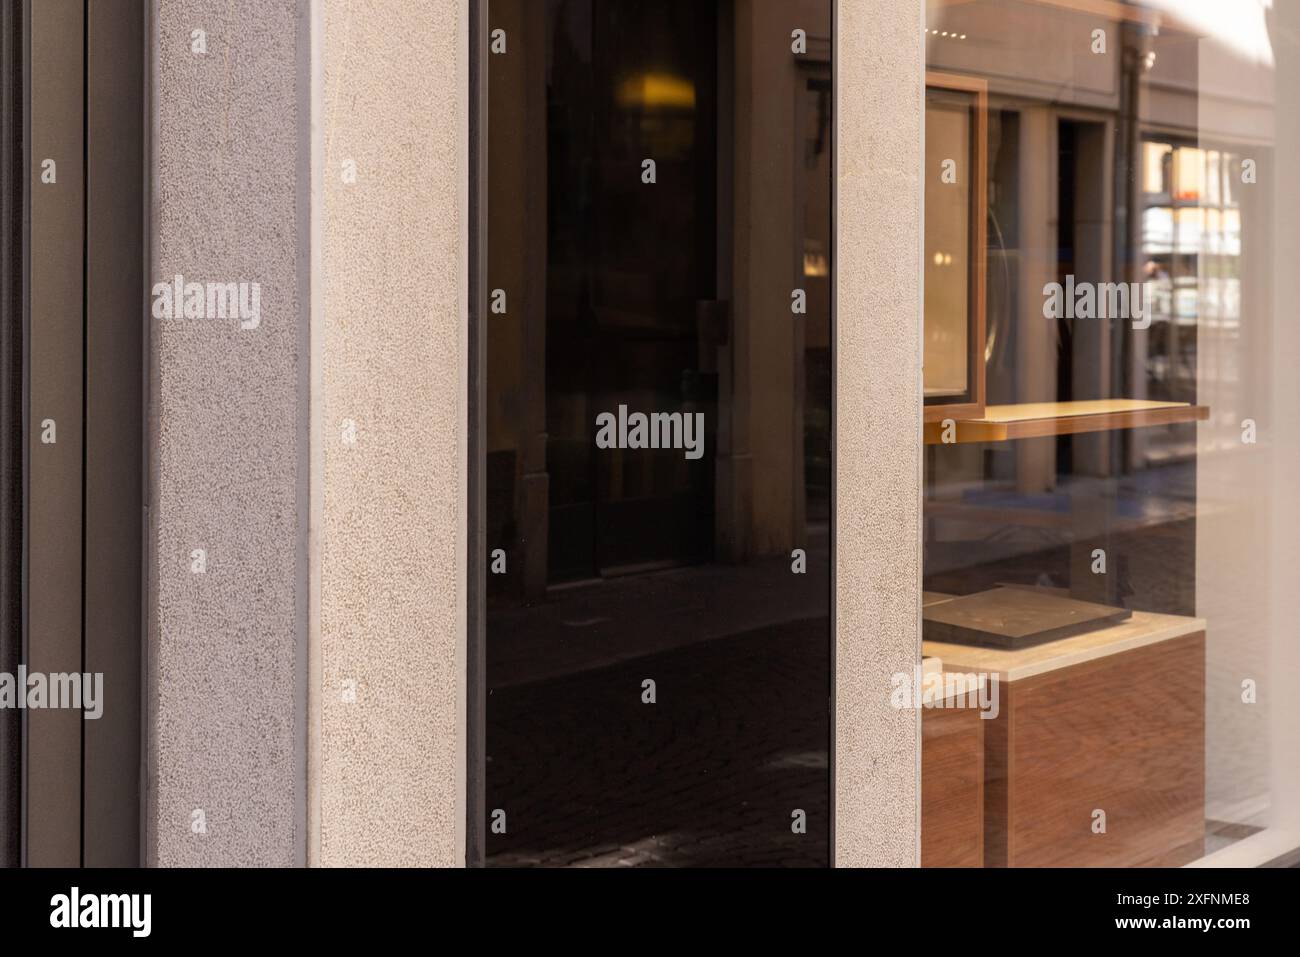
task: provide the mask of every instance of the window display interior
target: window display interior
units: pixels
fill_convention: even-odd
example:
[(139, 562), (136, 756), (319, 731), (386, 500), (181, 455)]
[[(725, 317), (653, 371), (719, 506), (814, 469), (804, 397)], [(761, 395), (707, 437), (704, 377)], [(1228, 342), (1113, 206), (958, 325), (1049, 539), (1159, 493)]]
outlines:
[[(992, 674), (1001, 685), (1000, 711), (980, 732), (967, 731), (960, 759), (936, 712), (923, 715), (925, 749), (946, 748), (944, 769), (924, 777), (923, 862), (993, 866), (1184, 864), (1216, 848), (1225, 832), (1207, 804), (1207, 639), (1215, 625), (1199, 616), (1198, 427), (1247, 388), (1237, 360), (1251, 292), (1243, 277), (1267, 275), (1249, 243), (1269, 222), (1263, 191), (1244, 196), (1242, 159), (1268, 152), (1218, 131), (1198, 98), (1207, 31), (1168, 13), (1164, 6), (986, 0), (929, 3), (925, 194), (925, 467), (923, 652), (948, 672)], [(958, 854), (925, 835), (958, 833), (944, 816), (963, 801), (976, 803)], [(975, 764), (981, 780), (977, 795), (966, 785)]]

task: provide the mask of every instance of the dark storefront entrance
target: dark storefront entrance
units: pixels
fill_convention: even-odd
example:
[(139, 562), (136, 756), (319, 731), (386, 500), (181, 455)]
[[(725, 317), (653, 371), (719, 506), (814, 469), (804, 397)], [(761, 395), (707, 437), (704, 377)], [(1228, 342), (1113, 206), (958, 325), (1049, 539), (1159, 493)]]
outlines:
[(483, 391), (486, 579), (486, 743), (483, 823), (488, 864), (826, 865), (829, 855), (831, 207), (830, 3), (604, 0), (495, 0), (488, 6), (486, 242)]
[(717, 374), (709, 367), (698, 317), (715, 294), (715, 208), (716, 12), (712, 4), (683, 0), (654, 4), (587, 2), (550, 3), (548, 25), (546, 371), (547, 470), (550, 478), (548, 577), (551, 583), (712, 557), (712, 460), (687, 460), (675, 449), (644, 450), (636, 454), (607, 454), (593, 446), (591, 424), (597, 414), (626, 405), (630, 411), (703, 412), (712, 425)]

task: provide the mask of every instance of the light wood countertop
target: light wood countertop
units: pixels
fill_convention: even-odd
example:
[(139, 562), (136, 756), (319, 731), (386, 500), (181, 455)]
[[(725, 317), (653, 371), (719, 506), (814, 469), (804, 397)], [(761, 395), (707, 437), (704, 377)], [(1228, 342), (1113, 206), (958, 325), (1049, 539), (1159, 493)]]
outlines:
[(1204, 619), (1134, 611), (1130, 619), (1110, 627), (1064, 639), (1017, 650), (1007, 650), (928, 641), (922, 642), (922, 654), (940, 659), (944, 671), (981, 672), (998, 675), (1001, 681), (1014, 681), (1206, 630)]
[[(956, 443), (993, 442), (1015, 439), (1074, 434), (1205, 420), (1209, 415), (1209, 407), (1177, 402), (1128, 399), (1084, 400), (988, 406), (980, 419), (954, 419), (956, 433), (951, 437)], [(943, 422), (939, 420), (925, 422), (925, 444), (943, 444)]]

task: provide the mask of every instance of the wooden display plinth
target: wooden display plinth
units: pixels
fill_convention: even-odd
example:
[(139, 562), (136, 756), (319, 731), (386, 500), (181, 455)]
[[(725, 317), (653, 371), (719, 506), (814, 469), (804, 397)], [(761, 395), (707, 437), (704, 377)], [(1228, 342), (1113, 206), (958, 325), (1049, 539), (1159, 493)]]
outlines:
[(921, 866), (926, 867), (982, 867), (984, 858), (984, 726), (991, 722), (980, 719), (979, 710), (970, 708), (925, 708), (922, 713), (922, 785)]
[[(1110, 628), (1022, 650), (1001, 650), (925, 641), (924, 654), (941, 658), (945, 671), (996, 674), (999, 681), (998, 718), (974, 721), (983, 726), (984, 866), (1178, 866), (1204, 854), (1205, 736), (1205, 622), (1199, 619), (1135, 612), (1130, 620)], [(923, 716), (923, 809), (940, 808), (956, 799), (941, 792), (943, 774), (955, 774), (954, 793), (964, 785), (943, 740), (956, 741), (960, 712), (934, 711)], [(922, 862), (926, 863), (926, 828), (950, 829), (944, 815), (922, 811)]]

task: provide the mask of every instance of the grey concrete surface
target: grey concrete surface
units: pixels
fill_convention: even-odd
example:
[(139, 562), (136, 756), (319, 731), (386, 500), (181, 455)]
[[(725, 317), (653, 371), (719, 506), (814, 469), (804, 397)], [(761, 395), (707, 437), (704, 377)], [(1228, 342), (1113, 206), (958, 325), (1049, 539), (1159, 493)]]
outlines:
[[(146, 862), (159, 865), (291, 865), (305, 862), (305, 709), (308, 306), (306, 244), (309, 72), (306, 0), (154, 0), (152, 12), (152, 200), (151, 281), (259, 282), (260, 323), (216, 318), (150, 318), (149, 575), (146, 714)], [(206, 52), (194, 52), (194, 31), (204, 31)], [(205, 571), (194, 572), (194, 550), (205, 551)]]

